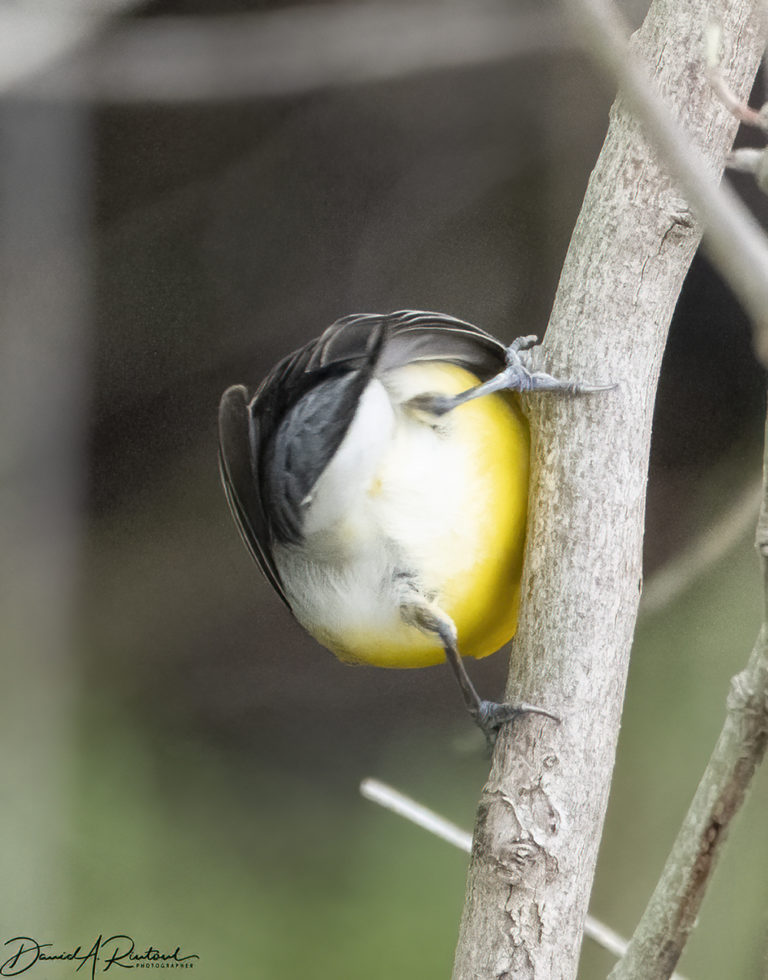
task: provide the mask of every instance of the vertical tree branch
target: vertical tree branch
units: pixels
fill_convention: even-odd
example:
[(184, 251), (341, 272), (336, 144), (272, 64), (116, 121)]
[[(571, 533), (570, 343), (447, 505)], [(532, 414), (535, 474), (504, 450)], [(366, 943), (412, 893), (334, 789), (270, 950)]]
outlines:
[[(768, 355), (768, 244), (757, 222), (728, 185), (717, 186), (712, 178), (722, 172), (712, 170), (708, 160), (695, 150), (693, 142), (683, 139), (673, 117), (648, 83), (647, 74), (630, 58), (622, 20), (612, 0), (565, 0), (585, 36), (588, 51), (618, 84), (632, 113), (640, 120), (656, 151), (679, 183), (689, 205), (706, 230), (705, 247), (750, 316), (756, 332), (756, 342), (764, 360)], [(689, 67), (699, 83), (705, 79), (712, 85), (712, 76), (705, 58), (704, 34), (714, 18), (718, 22), (732, 14), (723, 0), (710, 10), (702, 7), (688, 28), (690, 48), (681, 68)], [(755, 0), (755, 36), (764, 44), (765, 0)], [(741, 47), (729, 52), (729, 59), (737, 59), (744, 50), (745, 39), (729, 32), (727, 37), (738, 39)], [(706, 126), (717, 119), (712, 115), (698, 122)], [(672, 27), (673, 20), (668, 9), (665, 19)], [(666, 38), (661, 34), (655, 43), (663, 45)]]
[[(530, 402), (533, 435), (531, 509), (519, 631), (514, 646), (507, 696), (535, 703), (560, 715), (560, 726), (532, 714), (501, 735), (480, 803), (454, 973), (454, 979), (575, 977), (584, 921), (607, 799), (641, 583), (641, 552), (651, 421), (658, 374), (668, 326), (683, 280), (702, 230), (620, 99), (613, 107), (608, 137), (591, 179), (564, 267), (547, 334), (546, 360), (552, 372), (586, 380), (617, 382), (616, 391), (575, 400), (538, 396)], [(634, 45), (690, 140), (698, 146), (712, 174), (719, 175), (735, 132), (735, 122), (713, 96), (698, 57), (700, 37), (710, 5), (700, 0), (655, 0)], [(721, 1), (718, 13), (729, 36), (741, 39), (730, 60), (730, 87), (742, 96), (748, 91), (761, 53), (756, 0)]]
[(631, 940), (626, 954), (610, 974), (611, 980), (624, 980), (641, 977), (651, 980), (666, 980), (672, 973), (694, 924), (717, 859), (721, 852), (731, 820), (742, 804), (753, 775), (764, 755), (768, 741), (768, 417), (766, 423), (763, 470), (763, 497), (756, 535), (756, 546), (761, 562), (764, 587), (764, 609), (763, 624), (745, 669), (732, 679), (725, 723), (652, 897)]
[[(360, 791), (362, 796), (400, 816), (469, 854), (472, 849), (472, 835), (433, 811), (385, 783), (373, 778), (366, 778), (361, 782)], [(584, 935), (618, 958), (624, 957), (629, 944), (620, 935), (600, 921), (588, 915), (585, 920)], [(673, 980), (684, 980), (677, 974), (672, 974)]]

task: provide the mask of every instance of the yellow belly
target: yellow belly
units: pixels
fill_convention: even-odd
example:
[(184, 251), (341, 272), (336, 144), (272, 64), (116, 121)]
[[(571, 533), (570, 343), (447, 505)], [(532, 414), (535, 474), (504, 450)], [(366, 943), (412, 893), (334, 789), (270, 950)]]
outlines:
[[(431, 599), (452, 618), (457, 628), (459, 649), (464, 656), (483, 657), (495, 652), (513, 636), (516, 630), (526, 522), (529, 473), (529, 430), (515, 395), (499, 392), (470, 401), (447, 414), (443, 420), (435, 459), (446, 459), (446, 472), (417, 472), (411, 488), (404, 470), (421, 467), (418, 439), (411, 450), (395, 450), (371, 484), (369, 495), (385, 507), (388, 493), (393, 501), (391, 523), (394, 539), (405, 541)], [(371, 628), (362, 625), (345, 633), (343, 637), (317, 636), (343, 660), (397, 668), (425, 666), (445, 661), (444, 650), (437, 639), (394, 617), (389, 623)], [(462, 368), (443, 362), (424, 362), (399, 369), (398, 383), (407, 397), (422, 390), (456, 394), (478, 383), (477, 377)], [(417, 519), (406, 513), (411, 499)]]

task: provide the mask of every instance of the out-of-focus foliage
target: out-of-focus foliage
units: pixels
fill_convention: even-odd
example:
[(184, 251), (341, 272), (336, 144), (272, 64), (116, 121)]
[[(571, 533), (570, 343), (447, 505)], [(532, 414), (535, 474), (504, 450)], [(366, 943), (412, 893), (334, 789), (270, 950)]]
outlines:
[[(487, 766), (480, 738), (464, 716), (452, 679), (441, 668), (407, 673), (344, 668), (304, 635), (261, 579), (236, 536), (218, 483), (215, 421), (219, 393), (231, 382), (257, 383), (273, 362), (344, 313), (410, 307), (442, 310), (475, 321), (503, 338), (543, 331), (572, 224), (605, 128), (610, 99), (581, 59), (559, 44), (547, 55), (301, 94), (200, 105), (73, 104), (8, 95), (2, 107), (2, 379), (3, 510), (10, 534), (3, 554), (2, 815), (0, 940), (27, 934), (65, 950), (117, 932), (131, 933), (138, 944), (197, 952), (196, 977), (444, 977), (449, 971), (463, 895), (465, 857), (358, 798), (356, 785), (367, 774), (388, 780), (468, 827)], [(643, 906), (720, 725), (729, 676), (743, 663), (758, 627), (760, 582), (746, 541), (669, 608), (642, 623), (634, 656), (614, 789), (593, 904), (595, 913), (627, 933)], [(745, 321), (704, 262), (696, 261), (680, 303), (662, 373), (649, 492), (647, 560), (648, 573), (717, 516), (759, 467), (762, 399)], [(734, 834), (683, 967), (697, 979), (758, 976), (765, 953), (767, 779), (763, 774)], [(138, 15), (232, 12), (246, 4), (186, 3), (157, 3)], [(506, 655), (470, 666), (484, 693), (502, 689)], [(584, 977), (604, 975), (608, 957), (585, 946)], [(51, 964), (51, 980), (69, 975), (69, 964)]]

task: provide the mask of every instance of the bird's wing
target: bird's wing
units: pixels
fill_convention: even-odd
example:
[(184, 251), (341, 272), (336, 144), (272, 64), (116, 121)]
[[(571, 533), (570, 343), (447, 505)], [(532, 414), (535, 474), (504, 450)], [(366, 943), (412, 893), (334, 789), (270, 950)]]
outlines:
[(389, 334), (379, 365), (379, 371), (401, 366), (413, 361), (434, 360), (445, 360), (465, 367), (484, 381), (495, 375), (505, 367), (505, 346), (489, 333), (469, 323), (443, 314), (419, 311), (399, 311), (388, 316)]
[(242, 540), (268, 580), (285, 604), (290, 608), (271, 550), (269, 524), (263, 508), (257, 472), (253, 463), (251, 448), (253, 436), (258, 443), (258, 430), (251, 432), (258, 423), (250, 416), (248, 391), (243, 385), (235, 385), (226, 390), (221, 399), (219, 409), (219, 467), (226, 498)]
[(361, 357), (373, 329), (386, 328), (385, 345), (378, 360), (378, 370), (383, 371), (419, 360), (447, 360), (467, 368), (484, 380), (498, 373), (505, 365), (505, 347), (489, 333), (465, 321), (440, 313), (405, 310), (385, 315), (379, 314), (355, 314), (336, 320), (315, 343), (304, 369), (311, 371), (355, 361)]
[(504, 368), (504, 345), (480, 328), (447, 315), (417, 311), (400, 311), (390, 314), (355, 314), (336, 321), (319, 337), (279, 362), (261, 383), (252, 398), (243, 386), (230, 387), (222, 397), (219, 413), (220, 467), (227, 499), (244, 542), (269, 581), (287, 605), (287, 600), (273, 556), (274, 542), (301, 542), (302, 507), (311, 489), (339, 447), (354, 416), (356, 404), (373, 375), (418, 360), (445, 360), (460, 364), (484, 380)]

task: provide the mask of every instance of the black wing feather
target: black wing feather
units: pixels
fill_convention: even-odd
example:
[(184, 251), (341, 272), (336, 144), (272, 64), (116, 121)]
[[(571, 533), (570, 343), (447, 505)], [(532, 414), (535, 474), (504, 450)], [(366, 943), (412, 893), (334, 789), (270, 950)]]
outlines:
[(247, 389), (240, 384), (227, 389), (221, 399), (219, 410), (219, 469), (227, 501), (243, 541), (267, 579), (285, 604), (290, 608), (281, 580), (273, 559), (270, 544), (269, 524), (265, 515), (259, 490), (259, 480), (250, 449), (253, 440)]
[(319, 337), (280, 361), (261, 383), (251, 399), (243, 385), (230, 387), (222, 397), (219, 413), (220, 470), (228, 503), (246, 546), (284, 602), (289, 605), (273, 556), (274, 542), (301, 542), (301, 505), (341, 443), (354, 414), (355, 407), (374, 372), (383, 372), (417, 360), (445, 360), (460, 364), (485, 381), (505, 366), (505, 348), (498, 340), (476, 326), (444, 314), (418, 311), (400, 311), (390, 314), (355, 314), (336, 321)]
[(389, 339), (382, 356), (379, 367), (382, 371), (420, 360), (444, 360), (459, 364), (471, 371), (484, 381), (501, 371), (506, 365), (505, 346), (486, 331), (467, 322), (443, 314), (418, 311), (400, 311), (389, 316), (390, 328)]

